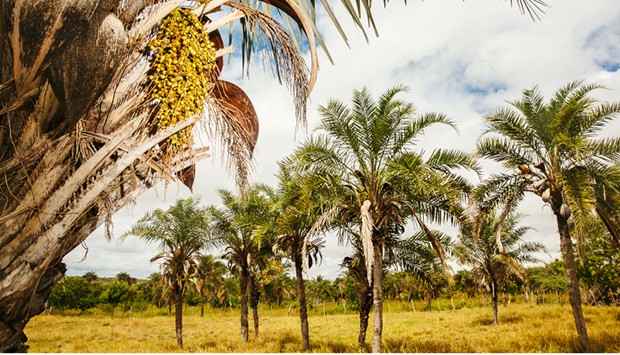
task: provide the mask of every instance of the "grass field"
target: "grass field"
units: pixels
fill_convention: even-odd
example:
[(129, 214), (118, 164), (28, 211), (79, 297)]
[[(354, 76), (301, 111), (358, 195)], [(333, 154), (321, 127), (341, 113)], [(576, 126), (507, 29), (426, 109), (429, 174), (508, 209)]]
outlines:
[[(385, 352), (576, 352), (578, 348), (570, 306), (553, 305), (513, 304), (500, 308), (500, 326), (491, 327), (491, 307), (477, 307), (427, 312), (413, 311), (401, 303), (389, 303), (385, 306), (383, 339)], [(97, 312), (79, 315), (44, 315), (33, 318), (26, 328), (30, 352), (178, 352), (174, 335), (174, 317), (163, 310), (135, 313), (130, 317), (128, 312), (111, 320), (109, 315)], [(294, 310), (287, 317), (287, 309), (260, 308), (260, 334), (244, 344), (240, 341), (239, 310), (209, 310), (202, 319), (196, 309), (188, 309), (184, 317), (184, 352), (297, 352), (301, 350), (298, 317)], [(323, 314), (315, 308), (309, 320), (311, 345), (314, 352), (357, 352), (358, 314)], [(594, 352), (620, 352), (620, 307), (585, 307), (584, 311)], [(367, 345), (371, 342), (372, 330), (368, 329)]]

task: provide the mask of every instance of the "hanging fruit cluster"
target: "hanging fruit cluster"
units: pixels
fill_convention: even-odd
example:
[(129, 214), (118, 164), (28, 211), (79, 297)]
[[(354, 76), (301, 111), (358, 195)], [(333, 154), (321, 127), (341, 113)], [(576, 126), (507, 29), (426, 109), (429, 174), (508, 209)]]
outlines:
[[(209, 71), (215, 68), (215, 49), (198, 17), (189, 9), (177, 9), (168, 15), (159, 26), (157, 37), (149, 44), (149, 48), (156, 51), (148, 77), (153, 86), (152, 99), (159, 101), (156, 119), (157, 130), (162, 130), (196, 114), (203, 113), (203, 104), (208, 95), (210, 86), (209, 79)], [(191, 144), (191, 126), (171, 136), (162, 146), (164, 157), (168, 161), (181, 147)]]

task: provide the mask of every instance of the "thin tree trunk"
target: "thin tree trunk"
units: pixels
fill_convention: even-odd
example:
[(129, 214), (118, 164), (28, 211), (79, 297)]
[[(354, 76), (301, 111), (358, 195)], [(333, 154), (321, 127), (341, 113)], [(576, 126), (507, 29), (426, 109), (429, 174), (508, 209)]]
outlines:
[(303, 351), (310, 351), (308, 316), (307, 315), (306, 301), (305, 288), (303, 277), (303, 266), (301, 258), (297, 258), (295, 261), (295, 266), (297, 286), (298, 299), (299, 307), (299, 312), (301, 327), (302, 345)]
[(583, 314), (579, 283), (576, 271), (574, 256), (567, 218), (562, 217), (559, 213), (556, 216), (560, 237), (562, 254), (564, 261), (565, 268), (568, 279), (568, 291), (576, 328), (582, 348), (584, 352), (591, 352), (591, 347), (587, 331), (585, 319)]
[(200, 307), (200, 317), (204, 317), (204, 309), (205, 303), (204, 296), (204, 292), (201, 287), (200, 292), (200, 298), (201, 302)]
[(175, 324), (177, 344), (179, 349), (183, 349), (182, 328), (182, 323), (183, 303), (183, 299), (182, 292), (177, 290), (174, 297), (175, 299)]
[(254, 327), (254, 337), (258, 337), (259, 333), (259, 324), (258, 305), (260, 297), (260, 293), (258, 287), (258, 282), (254, 276), (250, 276), (250, 302), (252, 310)]
[(373, 276), (373, 293), (374, 315), (373, 337), (372, 350), (373, 353), (380, 353), (382, 349), (382, 339), (383, 317), (383, 283), (382, 254), (383, 248), (382, 243), (377, 243), (373, 246), (374, 250), (374, 263), (372, 272)]
[(372, 308), (373, 302), (373, 294), (372, 287), (367, 284), (365, 279), (364, 281), (366, 288), (365, 292), (359, 295), (358, 299), (358, 303), (360, 322), (360, 326), (358, 338), (358, 348), (360, 352), (366, 351), (365, 346), (367, 328), (368, 328), (369, 315)]
[(429, 312), (432, 311), (432, 298), (431, 291), (429, 290), (427, 290), (427, 308)]
[(243, 342), (248, 342), (249, 338), (248, 311), (248, 270), (242, 270), (240, 277), (241, 303), (241, 316), (240, 320), (241, 326), (241, 337)]
[(498, 316), (498, 301), (497, 286), (493, 281), (491, 284), (492, 300), (493, 320), (493, 321), (492, 325), (495, 326), (499, 325)]

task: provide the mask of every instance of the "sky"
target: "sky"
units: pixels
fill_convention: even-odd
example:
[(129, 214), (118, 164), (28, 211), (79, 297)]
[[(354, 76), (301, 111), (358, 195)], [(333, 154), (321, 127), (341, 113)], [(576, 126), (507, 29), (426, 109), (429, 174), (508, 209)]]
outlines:
[[(333, 99), (349, 104), (354, 90), (366, 87), (375, 98), (393, 86), (403, 84), (410, 90), (398, 97), (414, 103), (418, 113), (443, 112), (457, 123), (458, 133), (446, 127), (434, 127), (426, 131), (416, 148), (430, 151), (436, 148), (455, 149), (473, 152), (483, 126), (483, 116), (521, 97), (521, 92), (537, 85), (546, 99), (562, 86), (579, 79), (603, 85), (608, 89), (594, 91), (593, 97), (601, 101), (620, 101), (620, 0), (546, 0), (549, 6), (536, 22), (506, 1), (493, 0), (477, 1), (409, 1), (392, 1), (385, 8), (380, 0), (373, 7), (379, 38), (369, 32), (369, 43), (344, 14), (342, 8), (334, 6), (350, 41), (347, 46), (327, 17), (319, 12), (318, 25), (335, 63), (331, 64), (323, 52), (319, 50), (320, 69), (318, 79), (309, 101), (307, 130), (296, 130), (293, 99), (285, 87), (280, 86), (269, 70), (264, 72), (262, 62), (254, 62), (249, 78), (243, 78), (240, 61), (235, 56), (225, 67), (222, 78), (240, 85), (252, 100), (260, 121), (260, 133), (255, 153), (254, 168), (250, 180), (275, 185), (278, 161), (289, 154), (308, 137), (319, 121), (317, 107)], [(157, 252), (157, 245), (148, 245), (133, 236), (122, 240), (118, 237), (148, 211), (158, 208), (166, 209), (179, 198), (187, 198), (193, 194), (182, 183), (159, 185), (140, 196), (134, 205), (122, 209), (113, 216), (114, 236), (110, 242), (105, 240), (103, 229), (99, 228), (79, 247), (64, 258), (69, 275), (81, 275), (90, 270), (102, 277), (113, 277), (120, 272), (127, 272), (134, 277), (143, 278), (159, 270), (159, 264), (148, 262)], [(551, 210), (531, 195), (519, 208), (526, 216), (522, 223), (534, 227), (523, 239), (544, 243), (549, 253), (539, 255), (545, 262), (559, 257), (559, 239)], [(217, 193), (218, 188), (235, 189), (234, 175), (224, 169), (219, 152), (214, 151), (214, 156), (198, 163), (193, 195), (207, 205), (220, 203)], [(327, 235), (322, 264), (311, 269), (308, 276), (335, 279), (342, 271), (339, 264), (350, 248), (338, 245), (335, 237)], [(620, 123), (614, 121), (604, 134), (614, 136), (620, 135)], [(497, 164), (485, 160), (482, 164), (487, 173), (499, 171)], [(455, 237), (455, 228), (445, 229)]]

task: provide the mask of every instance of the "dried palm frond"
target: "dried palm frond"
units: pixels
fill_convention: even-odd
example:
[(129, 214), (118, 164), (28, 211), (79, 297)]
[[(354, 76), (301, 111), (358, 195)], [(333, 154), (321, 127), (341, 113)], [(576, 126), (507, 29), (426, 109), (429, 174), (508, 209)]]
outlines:
[(362, 222), (361, 231), (362, 241), (364, 256), (366, 262), (366, 266), (368, 282), (370, 285), (372, 282), (372, 273), (375, 255), (374, 256), (373, 242), (372, 237), (374, 226), (371, 215), (369, 210), (371, 206), (371, 202), (369, 200), (365, 200), (362, 205), (360, 209), (360, 214)]
[(205, 106), (206, 114), (209, 118), (208, 122), (203, 122), (208, 135), (212, 142), (221, 148), (229, 169), (235, 169), (237, 181), (239, 186), (246, 186), (254, 148), (258, 138), (258, 117), (250, 100), (244, 92), (236, 85), (226, 81), (217, 80), (214, 84), (211, 97)]
[(243, 33), (252, 34), (253, 48), (249, 48), (244, 54), (245, 60), (249, 59), (249, 52), (255, 48), (269, 48), (269, 51), (261, 51), (266, 61), (268, 53), (272, 55), (271, 67), (278, 80), (286, 85), (293, 95), (297, 120), (298, 124), (306, 125), (306, 101), (313, 84), (308, 78), (308, 69), (299, 49), (286, 29), (278, 22), (258, 10), (246, 5), (235, 3), (228, 3), (229, 6), (242, 12), (245, 16), (241, 21), (242, 26), (246, 29)]

